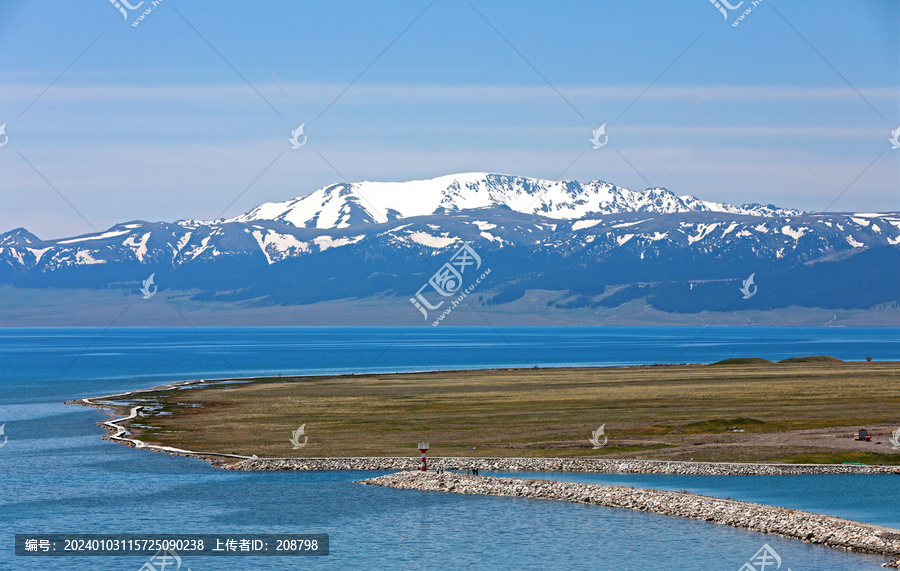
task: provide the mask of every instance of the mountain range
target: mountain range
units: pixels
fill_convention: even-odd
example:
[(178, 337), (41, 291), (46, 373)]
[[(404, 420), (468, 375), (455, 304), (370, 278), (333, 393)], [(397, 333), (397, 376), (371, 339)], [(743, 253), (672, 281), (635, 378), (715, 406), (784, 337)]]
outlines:
[[(475, 279), (463, 270), (490, 271), (464, 303), (486, 308), (502, 307), (535, 292), (543, 292), (548, 312), (590, 308), (613, 308), (635, 302), (669, 313), (789, 308), (867, 309), (897, 306), (900, 294), (900, 213), (815, 213), (763, 204), (734, 205), (677, 195), (662, 187), (633, 191), (604, 182), (551, 181), (488, 173), (466, 173), (419, 181), (338, 183), (284, 202), (263, 204), (235, 218), (168, 222), (130, 221), (101, 232), (56, 240), (42, 240), (21, 227), (0, 235), (0, 283), (20, 288), (138, 289), (151, 273), (160, 291), (189, 291), (192, 299), (258, 306), (299, 305), (338, 300), (394, 299), (399, 311), (423, 313), (427, 323), (435, 316), (430, 306), (441, 306)], [(479, 264), (471, 266), (454, 263), (466, 243)]]

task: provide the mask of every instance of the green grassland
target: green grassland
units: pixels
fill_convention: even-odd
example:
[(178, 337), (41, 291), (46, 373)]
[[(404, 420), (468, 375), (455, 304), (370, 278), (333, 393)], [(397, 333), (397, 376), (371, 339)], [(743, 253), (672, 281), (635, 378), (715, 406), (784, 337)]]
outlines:
[[(615, 457), (728, 461), (770, 461), (900, 463), (900, 451), (891, 451), (888, 427), (900, 425), (900, 363), (849, 363), (808, 359), (791, 363), (744, 362), (733, 364), (584, 368), (505, 369), (420, 373), (258, 379), (244, 383), (142, 393), (140, 401), (162, 405), (148, 417), (135, 420), (129, 427), (142, 441), (192, 450), (273, 457), (415, 456), (417, 441), (429, 441), (432, 456), (561, 457)], [(870, 444), (852, 441), (853, 427), (867, 426), (876, 436)], [(295, 450), (290, 441), (291, 433), (303, 424), (308, 445)], [(607, 445), (597, 450), (587, 440), (604, 423)], [(794, 432), (820, 430), (822, 435)]]

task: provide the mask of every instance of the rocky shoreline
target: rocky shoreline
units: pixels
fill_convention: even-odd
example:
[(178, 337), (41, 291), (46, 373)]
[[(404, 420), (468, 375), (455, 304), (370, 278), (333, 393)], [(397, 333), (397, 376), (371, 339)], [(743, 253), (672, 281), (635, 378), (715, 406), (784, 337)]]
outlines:
[(900, 530), (893, 529), (807, 512), (759, 504), (685, 493), (592, 484), (573, 483), (528, 479), (462, 475), (451, 472), (442, 473), (407, 471), (360, 481), (364, 484), (414, 490), (541, 499), (576, 502), (676, 516), (705, 521), (796, 539), (807, 542), (856, 552), (874, 554), (892, 558), (885, 566), (900, 568)]
[[(427, 464), (432, 468), (442, 467), (448, 470), (463, 470), (474, 467), (485, 471), (570, 472), (653, 474), (737, 476), (758, 475), (862, 474), (891, 474), (899, 469), (895, 466), (887, 466), (844, 464), (765, 464), (667, 461), (657, 460), (574, 459), (560, 458), (479, 458), (457, 457), (430, 457)], [(343, 458), (252, 458), (229, 464), (216, 462), (217, 466), (230, 470), (255, 471), (293, 470), (298, 471), (341, 470), (413, 470), (418, 469), (421, 459), (413, 457), (347, 457)]]

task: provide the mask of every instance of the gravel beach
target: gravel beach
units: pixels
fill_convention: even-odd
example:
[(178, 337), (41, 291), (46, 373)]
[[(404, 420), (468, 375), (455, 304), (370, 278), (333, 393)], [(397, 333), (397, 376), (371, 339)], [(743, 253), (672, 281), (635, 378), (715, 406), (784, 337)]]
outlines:
[[(428, 457), (428, 467), (461, 470), (472, 467), (487, 471), (566, 472), (654, 474), (693, 475), (797, 475), (820, 474), (891, 474), (899, 469), (895, 466), (862, 465), (856, 464), (791, 464), (691, 462), (652, 460), (538, 458), (483, 458), (461, 457)], [(288, 470), (416, 470), (422, 460), (414, 457), (346, 457), (340, 458), (266, 458), (247, 459), (231, 464), (219, 463), (220, 467), (230, 470), (253, 471)]]

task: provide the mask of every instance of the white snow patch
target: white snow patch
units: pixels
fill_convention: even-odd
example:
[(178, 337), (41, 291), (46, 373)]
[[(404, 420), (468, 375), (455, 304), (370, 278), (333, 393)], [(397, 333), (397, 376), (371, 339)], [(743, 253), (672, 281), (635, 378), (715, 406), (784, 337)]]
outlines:
[(769, 232), (767, 226), (763, 223), (752, 228), (758, 232), (765, 233)]
[(211, 236), (206, 236), (208, 237), (203, 238), (199, 247), (195, 247), (191, 252), (191, 259), (194, 259), (202, 253), (210, 246), (208, 246)]
[(859, 248), (864, 247), (864, 244), (855, 240), (855, 239), (850, 236), (846, 236), (846, 241), (854, 248)]
[(595, 226), (601, 223), (603, 220), (579, 220), (574, 223), (571, 230), (575, 231)]
[(688, 237), (689, 244), (692, 244), (703, 239), (718, 227), (719, 223), (706, 224), (698, 224), (698, 233), (696, 236), (692, 236)]
[(471, 223), (475, 225), (482, 231), (489, 230), (497, 227), (496, 225), (485, 221), (474, 221)]
[(108, 232), (97, 235), (78, 238), (66, 240), (58, 241), (57, 244), (67, 244), (80, 242), (85, 241), (102, 239), (124, 235), (130, 232), (127, 230), (118, 231)]
[(106, 263), (106, 260), (100, 260), (93, 258), (90, 252), (85, 250), (79, 250), (76, 255), (76, 264), (85, 265), (89, 265), (102, 264)]
[(409, 233), (409, 238), (422, 245), (434, 248), (443, 248), (457, 241), (457, 237), (438, 236), (434, 236), (425, 232), (418, 231)]
[(39, 249), (25, 248), (28, 250), (35, 256), (35, 264), (38, 263), (45, 252), (52, 248), (48, 247), (47, 248)]
[(334, 239), (329, 236), (320, 236), (313, 239), (314, 243), (319, 246), (320, 252), (332, 248), (342, 247), (343, 246), (356, 243), (365, 237), (365, 233), (364, 235)]
[(620, 223), (612, 226), (612, 228), (619, 228), (633, 226), (647, 221), (652, 219), (646, 219), (637, 221), (634, 222)]
[(616, 240), (619, 246), (621, 246), (628, 242), (630, 239), (634, 237), (634, 234), (627, 234), (622, 236), (616, 237)]
[(147, 243), (152, 233), (148, 232), (141, 237), (140, 241), (134, 236), (129, 236), (123, 243), (124, 246), (134, 247), (135, 255), (141, 263), (142, 263), (147, 252)]
[[(378, 236), (382, 236), (387, 234), (391, 234), (406, 228), (413, 225), (411, 224), (413, 223), (409, 223), (391, 229), (384, 232), (380, 234), (378, 234)], [(432, 229), (439, 229), (439, 227), (435, 227)], [(429, 225), (427, 226), (431, 226), (433, 225)]]
[(264, 232), (255, 230), (252, 234), (256, 240), (261, 250), (266, 257), (268, 264), (272, 264), (290, 257), (295, 257), (301, 254), (310, 252), (308, 243), (298, 240), (295, 236), (287, 234), (282, 234), (271, 230)]
[(179, 252), (186, 246), (191, 237), (194, 232), (190, 231), (185, 234), (185, 235), (181, 237), (177, 243), (176, 247)]
[(862, 218), (850, 217), (851, 220), (858, 225), (864, 226), (867, 227), (870, 223), (870, 221)]
[[(14, 248), (9, 248), (9, 251), (12, 256), (17, 260), (20, 265), (24, 265), (23, 254)], [(0, 252), (2, 252), (2, 249), (0, 249)]]
[(791, 227), (787, 225), (781, 228), (781, 233), (785, 235), (789, 236), (795, 240), (795, 241), (802, 237), (810, 229), (807, 227), (803, 227), (796, 230), (792, 229)]

